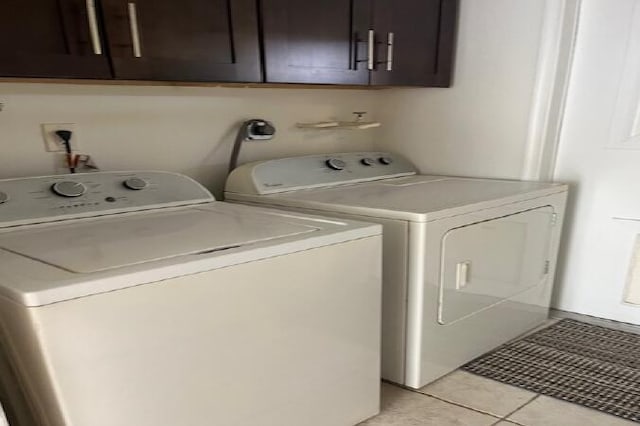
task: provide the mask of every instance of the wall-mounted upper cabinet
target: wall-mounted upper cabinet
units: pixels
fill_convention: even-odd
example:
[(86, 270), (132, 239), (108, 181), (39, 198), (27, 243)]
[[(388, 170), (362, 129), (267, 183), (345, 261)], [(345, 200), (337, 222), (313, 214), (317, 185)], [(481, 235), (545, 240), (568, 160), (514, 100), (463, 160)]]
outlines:
[(292, 0), (3, 0), (0, 4), (0, 77), (44, 77), (176, 81), (293, 83), (392, 86), (449, 86), (451, 78), (458, 0), (332, 0), (314, 1)]
[(0, 3), (0, 77), (44, 77), (147, 80), (262, 82), (257, 5), (256, 0), (4, 0)]
[(270, 83), (303, 83), (368, 85), (369, 81), (369, 71), (366, 64), (367, 56), (366, 43), (370, 22), (371, 0), (334, 0), (312, 1), (288, 0), (262, 0), (262, 15), (265, 55), (266, 81)]
[(79, 0), (1, 0), (0, 5), (0, 76), (11, 77), (50, 77), (73, 78), (111, 78), (111, 73), (109, 62), (100, 40), (98, 12), (93, 1)]
[(457, 13), (457, 0), (373, 0), (374, 6), (373, 23), (375, 46), (375, 67), (371, 74), (371, 84), (389, 86), (430, 86), (445, 87), (450, 85), (451, 81)]
[(255, 0), (102, 0), (107, 38), (115, 76), (120, 79), (145, 80), (260, 82), (261, 78), (257, 6)]
[(293, 83), (358, 84), (410, 86), (449, 86), (451, 79), (455, 36), (457, 20), (458, 0), (328, 0), (320, 2), (304, 2), (297, 0), (262, 0), (262, 10), (266, 82), (275, 83)]

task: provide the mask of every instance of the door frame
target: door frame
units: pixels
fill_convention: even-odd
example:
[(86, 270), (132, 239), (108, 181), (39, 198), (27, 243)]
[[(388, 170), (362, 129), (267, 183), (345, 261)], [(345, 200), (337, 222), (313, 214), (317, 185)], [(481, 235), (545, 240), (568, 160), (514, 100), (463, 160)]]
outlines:
[(569, 86), (582, 0), (545, 0), (545, 13), (542, 30), (535, 82), (530, 113), (522, 175), (522, 180), (552, 180), (553, 176), (565, 109), (565, 103)]

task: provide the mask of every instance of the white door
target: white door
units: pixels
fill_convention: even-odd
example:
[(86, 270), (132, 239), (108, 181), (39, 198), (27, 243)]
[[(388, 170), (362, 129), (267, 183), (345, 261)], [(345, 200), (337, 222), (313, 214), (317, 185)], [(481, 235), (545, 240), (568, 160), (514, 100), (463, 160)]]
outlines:
[(568, 210), (566, 240), (560, 262), (559, 279), (554, 304), (558, 309), (640, 325), (640, 281), (634, 271), (640, 266), (640, 252), (636, 248), (640, 235), (640, 0), (618, 0), (614, 2), (594, 0), (583, 0), (575, 56), (558, 154), (555, 176), (556, 180), (573, 183), (575, 190)]
[(549, 265), (548, 259), (554, 210), (551, 206), (547, 206), (495, 219), (472, 224), (450, 230), (442, 238), (442, 249), (438, 322), (445, 325), (467, 317), (517, 295), (539, 284), (547, 277)]

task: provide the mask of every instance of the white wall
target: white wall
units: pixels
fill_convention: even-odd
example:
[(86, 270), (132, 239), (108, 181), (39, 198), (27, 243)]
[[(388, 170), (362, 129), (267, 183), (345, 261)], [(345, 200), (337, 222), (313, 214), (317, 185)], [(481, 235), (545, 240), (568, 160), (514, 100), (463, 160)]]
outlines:
[(606, 0), (583, 0), (575, 57), (557, 162), (556, 178), (573, 184), (569, 219), (566, 229), (559, 285), (556, 292), (556, 305), (559, 309), (632, 323), (640, 325), (640, 306), (624, 303), (625, 291), (635, 240), (640, 232), (640, 132), (638, 120), (640, 106), (640, 0), (617, 0), (614, 7)]
[(243, 120), (256, 117), (272, 120), (278, 128), (277, 138), (270, 143), (248, 143), (244, 145), (240, 162), (307, 153), (372, 149), (373, 134), (369, 132), (350, 132), (301, 130), (294, 127), (296, 121), (311, 121), (335, 118), (350, 119), (352, 111), (372, 111), (375, 92), (363, 90), (218, 88), (117, 86), (0, 83), (0, 103), (4, 103), (4, 110), (0, 114), (0, 178), (48, 174), (58, 172), (54, 155), (44, 152), (40, 123), (77, 123), (79, 142), (83, 151), (94, 156), (104, 170), (143, 169), (156, 169), (183, 172), (195, 178), (219, 193), (224, 180), (230, 153), (238, 123)]
[(533, 92), (535, 87), (536, 71), (546, 4), (544, 0), (515, 1), (511, 0), (461, 0), (461, 6), (454, 85), (446, 89), (393, 89), (378, 98), (377, 116), (385, 125), (375, 137), (378, 148), (399, 152), (411, 158), (424, 173), (513, 178), (520, 178), (523, 169)]

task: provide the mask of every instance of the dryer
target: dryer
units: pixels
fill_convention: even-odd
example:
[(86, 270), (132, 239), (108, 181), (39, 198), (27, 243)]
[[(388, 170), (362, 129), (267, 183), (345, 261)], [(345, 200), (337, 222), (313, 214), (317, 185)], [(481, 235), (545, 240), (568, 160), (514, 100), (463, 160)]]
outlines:
[(0, 375), (3, 401), (13, 426), (111, 426), (294, 425), (341, 426), (355, 424), (377, 413), (379, 405), (379, 337), (381, 277), (381, 227), (347, 220), (333, 220), (215, 201), (205, 187), (182, 175), (159, 172), (116, 172), (0, 180)]
[(400, 156), (384, 152), (359, 152), (286, 158), (246, 164), (233, 171), (227, 180), (225, 196), (228, 201), (270, 206), (304, 212), (375, 222), (383, 225), (383, 295), (382, 378), (417, 389), (452, 371), (471, 360), (542, 323), (547, 318), (568, 187), (562, 184), (419, 175), (412, 164)]

